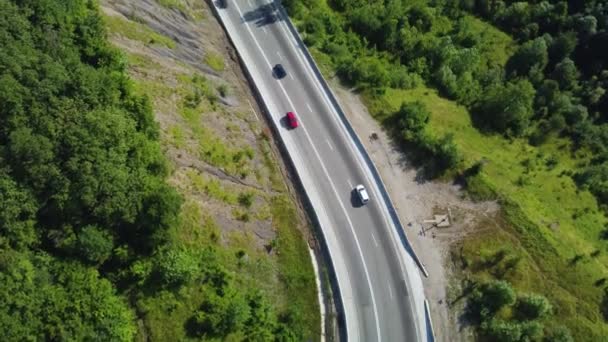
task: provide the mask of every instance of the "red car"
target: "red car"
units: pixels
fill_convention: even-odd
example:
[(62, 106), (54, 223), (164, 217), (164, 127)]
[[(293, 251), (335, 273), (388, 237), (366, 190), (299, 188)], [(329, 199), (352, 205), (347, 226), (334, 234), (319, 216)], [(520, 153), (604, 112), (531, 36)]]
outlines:
[(294, 129), (298, 127), (298, 121), (296, 116), (295, 113), (291, 112), (288, 112), (286, 115), (287, 121), (290, 128)]

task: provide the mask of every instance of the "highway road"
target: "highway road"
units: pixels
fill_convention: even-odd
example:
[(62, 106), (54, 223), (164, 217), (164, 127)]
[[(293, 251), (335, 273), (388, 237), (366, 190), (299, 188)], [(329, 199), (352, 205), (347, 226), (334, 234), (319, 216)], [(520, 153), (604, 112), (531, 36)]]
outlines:
[[(413, 301), (421, 299), (413, 293), (408, 273), (404, 264), (404, 251), (391, 223), (386, 206), (369, 170), (315, 75), (306, 60), (296, 39), (290, 32), (282, 12), (268, 0), (227, 0), (226, 6), (217, 8), (219, 15), (261, 94), (278, 129), (319, 220), (326, 239), (338, 282), (346, 318), (346, 330), (349, 341), (426, 341), (425, 323)], [(372, 198), (366, 206), (360, 206), (353, 190), (356, 184), (365, 184)], [(283, 117), (287, 111), (295, 111), (301, 127), (289, 130)], [(273, 75), (272, 67), (280, 62), (288, 74), (280, 80)]]

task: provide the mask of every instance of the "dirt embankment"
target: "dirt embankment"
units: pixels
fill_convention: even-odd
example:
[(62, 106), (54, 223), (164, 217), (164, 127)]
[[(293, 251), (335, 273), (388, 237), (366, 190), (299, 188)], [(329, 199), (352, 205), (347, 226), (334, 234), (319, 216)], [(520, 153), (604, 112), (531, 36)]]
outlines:
[[(197, 223), (191, 230), (177, 231), (177, 239), (186, 244), (214, 244), (222, 246), (228, 268), (233, 270), (238, 283), (245, 287), (249, 284), (261, 289), (281, 314), (290, 310), (299, 311), (306, 335), (316, 340), (320, 326), (316, 288), (306, 242), (313, 243), (306, 217), (264, 117), (258, 107), (238, 62), (236, 54), (206, 2), (198, 0), (157, 1), (153, 0), (101, 0), (101, 9), (108, 28), (110, 41), (124, 52), (136, 90), (148, 95), (152, 101), (155, 117), (161, 129), (161, 142), (172, 168), (171, 182), (184, 197), (183, 218)], [(144, 315), (140, 323), (141, 340), (163, 340), (174, 330), (173, 339), (183, 338), (184, 323), (174, 313), (171, 317)], [(293, 280), (295, 268), (306, 275), (306, 279)], [(287, 280), (292, 282), (291, 289), (286, 286)], [(183, 303), (183, 308), (193, 303)]]

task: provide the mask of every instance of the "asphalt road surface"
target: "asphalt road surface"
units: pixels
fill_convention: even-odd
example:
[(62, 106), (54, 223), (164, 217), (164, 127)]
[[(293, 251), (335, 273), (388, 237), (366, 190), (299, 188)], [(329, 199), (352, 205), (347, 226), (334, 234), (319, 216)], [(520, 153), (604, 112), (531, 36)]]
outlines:
[[(367, 167), (357, 154), (356, 147), (347, 133), (306, 61), (300, 51), (296, 41), (288, 29), (281, 11), (274, 4), (260, 0), (226, 0), (226, 6), (217, 6), (225, 25), (230, 25), (247, 49), (250, 60), (246, 62), (249, 69), (257, 70), (256, 82), (263, 82), (266, 88), (272, 90), (263, 100), (271, 101), (279, 113), (295, 112), (300, 124), (298, 128), (289, 131), (285, 118), (279, 119), (279, 128), (292, 137), (292, 143), (287, 147), (290, 155), (297, 154), (301, 165), (296, 165), (296, 169), (305, 168), (315, 188), (306, 190), (315, 192), (330, 221), (329, 226), (322, 229), (332, 229), (337, 239), (330, 254), (339, 255), (343, 262), (336, 272), (342, 272), (344, 281), (339, 284), (348, 322), (347, 334), (350, 341), (421, 341), (419, 329), (424, 322), (419, 322), (409, 293), (408, 278), (398, 248), (403, 248), (390, 231), (391, 227), (388, 214)], [(366, 185), (371, 198), (370, 202), (363, 206), (359, 204), (354, 188), (358, 184)], [(282, 64), (287, 74), (282, 78), (277, 78), (272, 69), (277, 64)]]

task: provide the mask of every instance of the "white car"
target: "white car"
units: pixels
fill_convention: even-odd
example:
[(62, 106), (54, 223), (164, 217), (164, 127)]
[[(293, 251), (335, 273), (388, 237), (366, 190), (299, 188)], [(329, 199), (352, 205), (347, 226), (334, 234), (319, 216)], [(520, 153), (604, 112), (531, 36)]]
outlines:
[(356, 186), (355, 189), (358, 195), (361, 204), (365, 205), (369, 200), (370, 199), (367, 191), (363, 185), (361, 184), (360, 184)]

